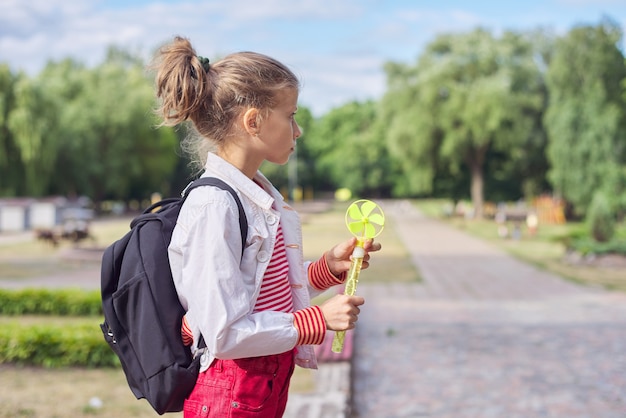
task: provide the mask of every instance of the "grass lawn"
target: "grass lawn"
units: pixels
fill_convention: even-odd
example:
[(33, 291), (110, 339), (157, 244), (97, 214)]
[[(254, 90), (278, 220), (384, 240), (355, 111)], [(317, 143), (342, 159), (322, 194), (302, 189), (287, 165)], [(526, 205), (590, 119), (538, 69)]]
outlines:
[(130, 219), (120, 218), (93, 222), (89, 230), (94, 240), (87, 239), (77, 244), (62, 240), (56, 248), (47, 242), (38, 241), (34, 238), (29, 240), (17, 240), (13, 243), (4, 243), (0, 245), (0, 286), (2, 286), (2, 280), (15, 280), (59, 274), (75, 271), (84, 268), (86, 264), (95, 262), (78, 262), (63, 258), (65, 254), (77, 247), (86, 250), (98, 250), (104, 248), (120, 237), (129, 230)]
[[(153, 417), (158, 416), (145, 401), (137, 401), (128, 387), (124, 376), (118, 369), (45, 369), (0, 365), (0, 383), (3, 389), (0, 393), (0, 418), (28, 417), (49, 418), (82, 417)], [(173, 417), (183, 417), (181, 413), (167, 415)]]

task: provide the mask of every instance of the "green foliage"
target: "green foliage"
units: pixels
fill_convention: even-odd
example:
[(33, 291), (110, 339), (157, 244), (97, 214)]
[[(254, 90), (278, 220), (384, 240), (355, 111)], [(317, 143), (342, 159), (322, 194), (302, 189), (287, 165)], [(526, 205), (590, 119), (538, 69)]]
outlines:
[(394, 178), (391, 171), (388, 153), (384, 141), (384, 133), (374, 127), (378, 110), (376, 103), (372, 102), (352, 102), (332, 110), (317, 122), (310, 137), (310, 147), (315, 176), (314, 183), (317, 189), (331, 190), (344, 187), (350, 189), (354, 195), (369, 196), (388, 195)]
[(106, 198), (114, 199), (145, 198), (156, 190), (169, 195), (170, 189), (164, 186), (176, 166), (176, 137), (171, 129), (154, 130), (157, 120), (150, 114), (155, 102), (152, 86), (141, 65), (134, 59), (127, 57), (119, 51), (113, 49), (104, 63), (93, 70), (85, 70), (75, 75), (83, 90), (65, 104), (63, 116), (64, 126), (63, 145), (66, 167), (59, 167), (64, 174), (64, 186), (90, 196), (98, 202)]
[(587, 221), (590, 233), (594, 240), (600, 242), (608, 242), (613, 238), (616, 224), (615, 217), (608, 200), (602, 191), (596, 191), (593, 196), (587, 215)]
[(438, 145), (441, 141), (441, 131), (437, 128), (438, 108), (423, 105), (422, 99), (428, 92), (422, 89), (417, 74), (417, 68), (390, 62), (385, 65), (385, 70), (387, 74), (388, 90), (381, 102), (381, 115), (378, 125), (383, 126), (386, 131), (385, 139), (388, 143), (389, 153), (394, 165), (401, 174), (394, 179), (393, 194), (397, 196), (428, 195), (433, 191), (433, 182), (437, 169), (437, 160), (436, 155)]
[[(347, 186), (356, 196), (447, 197), (456, 200), (471, 197), (479, 215), (484, 198), (494, 201), (528, 198), (554, 189), (580, 217), (586, 214), (594, 192), (602, 189), (620, 219), (626, 212), (626, 76), (621, 27), (606, 18), (595, 26), (578, 26), (561, 38), (539, 30), (522, 33), (505, 31), (497, 36), (481, 28), (466, 33), (440, 34), (424, 50), (414, 64), (386, 63), (387, 90), (380, 102), (346, 103), (315, 119), (304, 106), (296, 117), (304, 132), (297, 145), (297, 152), (284, 167), (264, 163), (261, 169), (281, 191), (291, 190), (295, 186), (326, 192)], [(37, 77), (12, 73), (7, 65), (0, 64), (0, 196), (86, 195), (97, 202), (105, 199), (144, 200), (156, 191), (169, 196), (179, 192), (191, 176), (177, 144), (185, 130), (155, 129), (153, 83), (145, 74), (142, 59), (122, 49), (112, 47), (104, 61), (91, 69), (71, 59), (49, 63)]]
[(56, 325), (45, 325), (27, 326), (17, 323), (0, 324), (0, 363), (9, 363), (23, 365), (50, 367), (67, 367), (72, 366), (95, 367), (119, 367), (119, 361), (114, 353), (106, 343), (99, 328), (96, 324), (69, 327)]
[[(49, 367), (83, 366), (88, 367), (115, 367), (119, 365), (119, 361), (105, 341), (97, 324), (50, 324), (24, 325), (17, 320), (13, 321), (3, 320), (0, 324), (0, 363), (9, 363)], [(85, 291), (74, 289), (36, 289), (12, 290), (0, 289), (0, 314), (9, 316), (24, 315), (84, 316), (92, 318), (102, 315), (101, 300), (99, 291)]]
[(15, 106), (15, 85), (19, 76), (12, 74), (8, 65), (4, 64), (0, 64), (0, 196), (5, 195), (14, 195), (24, 188), (23, 166), (19, 157), (19, 150), (13, 134), (8, 126), (9, 115)]
[(564, 37), (557, 41), (546, 77), (550, 98), (544, 121), (550, 139), (547, 153), (551, 166), (548, 177), (555, 190), (569, 202), (577, 215), (584, 216), (596, 190), (603, 190), (615, 206), (624, 205), (623, 198), (626, 182), (626, 172), (623, 168), (626, 163), (626, 108), (620, 85), (626, 77), (626, 68), (623, 55), (618, 46), (622, 38), (621, 29), (613, 22), (605, 20), (596, 26), (581, 26), (573, 29)]
[(478, 29), (468, 34), (452, 34), (439, 36), (428, 46), (414, 68), (391, 63), (386, 66), (389, 88), (383, 102), (383, 117), (387, 126), (390, 151), (402, 170), (404, 186), (396, 190), (415, 194), (430, 193), (433, 189), (435, 178), (442, 173), (458, 178), (463, 176), (471, 178), (471, 198), (479, 216), (481, 212), (484, 195), (483, 188), (487, 157), (491, 151), (496, 151), (506, 160), (510, 161), (509, 175), (523, 173), (531, 156), (542, 152), (544, 143), (541, 139), (539, 121), (545, 98), (545, 93), (532, 46), (524, 36), (507, 31), (498, 39), (485, 30)]
[(154, 95), (151, 81), (147, 78), (141, 60), (121, 50), (112, 48), (104, 63), (90, 70), (71, 60), (49, 63), (39, 76), (31, 78), (24, 75), (12, 76), (5, 67), (0, 67), (0, 144), (6, 152), (0, 152), (0, 174), (10, 182), (0, 184), (0, 194), (42, 196), (52, 194), (89, 196), (97, 202), (106, 198), (131, 200), (148, 198), (152, 192), (158, 191), (166, 195), (170, 193), (169, 181), (178, 160), (176, 152), (177, 137), (171, 128), (155, 129), (157, 122), (152, 115)]
[(573, 240), (568, 248), (584, 255), (595, 254), (595, 255), (618, 254), (626, 256), (626, 240), (613, 240), (605, 242), (600, 242), (594, 239), (588, 238), (582, 238), (584, 239)]
[(97, 291), (86, 291), (71, 289), (32, 289), (14, 290), (0, 289), (0, 315), (21, 315), (25, 314), (42, 315), (92, 316), (98, 315), (102, 315), (102, 309), (100, 293)]
[(10, 134), (12, 141), (11, 145), (15, 147), (15, 156), (23, 171), (24, 181), (23, 185), (25, 192), (36, 195), (44, 194), (47, 184), (38, 179), (49, 179), (53, 173), (55, 156), (57, 152), (57, 142), (49, 140), (48, 135), (56, 131), (57, 112), (44, 88), (34, 80), (22, 76), (15, 79), (12, 92), (14, 96), (13, 106), (7, 114), (5, 128)]

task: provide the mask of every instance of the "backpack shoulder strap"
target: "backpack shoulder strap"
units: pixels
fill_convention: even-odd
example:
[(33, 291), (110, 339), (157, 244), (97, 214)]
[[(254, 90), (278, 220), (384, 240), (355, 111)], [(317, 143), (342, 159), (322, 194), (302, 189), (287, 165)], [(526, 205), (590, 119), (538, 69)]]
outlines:
[[(237, 194), (232, 187), (220, 179), (213, 177), (201, 177), (189, 184), (182, 192), (182, 196), (181, 207), (192, 189), (197, 187), (206, 186), (213, 186), (228, 191), (234, 199), (237, 205), (239, 213), (239, 222), (242, 244), (242, 257), (245, 246), (245, 242), (247, 235), (248, 224), (246, 215), (241, 202)], [(198, 343), (198, 348), (200, 349), (194, 356), (196, 356), (205, 350), (206, 346), (203, 335), (201, 333)]]
[(239, 222), (242, 244), (242, 254), (245, 247), (245, 241), (247, 236), (248, 224), (246, 215), (242, 204), (237, 194), (233, 188), (223, 181), (214, 177), (201, 177), (190, 183), (182, 193), (182, 200), (181, 205), (185, 201), (191, 190), (197, 187), (204, 186), (213, 186), (229, 192), (234, 199), (237, 205), (239, 214)]

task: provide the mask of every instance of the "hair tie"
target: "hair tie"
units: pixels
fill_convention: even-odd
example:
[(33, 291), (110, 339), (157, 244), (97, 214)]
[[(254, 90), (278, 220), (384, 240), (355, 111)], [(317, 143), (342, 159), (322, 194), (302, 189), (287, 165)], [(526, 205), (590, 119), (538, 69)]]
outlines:
[(201, 56), (197, 56), (205, 72), (209, 72), (210, 67), (209, 63), (209, 59)]

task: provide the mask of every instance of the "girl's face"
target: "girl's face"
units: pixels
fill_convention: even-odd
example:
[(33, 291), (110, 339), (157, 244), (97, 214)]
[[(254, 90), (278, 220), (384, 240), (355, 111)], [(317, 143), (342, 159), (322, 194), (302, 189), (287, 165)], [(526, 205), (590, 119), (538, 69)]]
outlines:
[(258, 135), (262, 140), (264, 144), (264, 159), (270, 162), (278, 164), (284, 164), (288, 161), (289, 157), (295, 150), (296, 140), (302, 133), (295, 119), (297, 109), (298, 91), (294, 89), (287, 89), (278, 93), (276, 105), (270, 109), (260, 124), (260, 129)]

